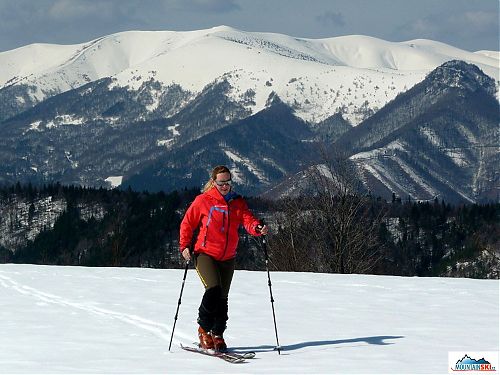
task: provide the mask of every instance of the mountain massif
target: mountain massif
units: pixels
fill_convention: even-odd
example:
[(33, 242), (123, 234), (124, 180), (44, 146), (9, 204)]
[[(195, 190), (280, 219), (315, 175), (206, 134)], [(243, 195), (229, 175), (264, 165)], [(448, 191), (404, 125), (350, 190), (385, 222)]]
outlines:
[(319, 161), (319, 147), (343, 151), (356, 167), (357, 176), (367, 190), (387, 198), (393, 194), (418, 200), (439, 199), (472, 202), (498, 199), (499, 130), (498, 79), (498, 58), (492, 53), (472, 53), (425, 39), (396, 43), (363, 36), (349, 36), (317, 40), (294, 38), (286, 35), (245, 32), (222, 26), (213, 29), (188, 32), (124, 32), (74, 46), (31, 45), (0, 54), (0, 183), (31, 182), (37, 184), (56, 182), (86, 186), (130, 186), (135, 189), (158, 191), (201, 185), (214, 164), (229, 164), (239, 192), (255, 195), (268, 191), (284, 180), (295, 183), (297, 179), (287, 179)]
[(397, 195), (423, 200), (442, 199), (454, 201), (498, 200), (498, 190), (500, 157), (499, 106), (495, 96), (495, 81), (484, 74), (475, 66), (458, 61), (452, 61), (442, 65), (428, 75), (424, 81), (399, 96), (378, 112), (341, 138), (335, 145), (353, 153), (350, 159), (354, 161), (366, 186), (380, 195), (386, 196), (393, 192)]

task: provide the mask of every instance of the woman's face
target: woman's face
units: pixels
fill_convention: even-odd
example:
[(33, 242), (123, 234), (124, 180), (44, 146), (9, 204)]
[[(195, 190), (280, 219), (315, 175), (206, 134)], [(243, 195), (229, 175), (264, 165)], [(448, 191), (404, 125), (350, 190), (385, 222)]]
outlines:
[(230, 173), (224, 172), (225, 173), (220, 173), (216, 175), (216, 179), (214, 180), (214, 184), (218, 191), (223, 195), (225, 195), (230, 192), (231, 188), (231, 184), (232, 182)]

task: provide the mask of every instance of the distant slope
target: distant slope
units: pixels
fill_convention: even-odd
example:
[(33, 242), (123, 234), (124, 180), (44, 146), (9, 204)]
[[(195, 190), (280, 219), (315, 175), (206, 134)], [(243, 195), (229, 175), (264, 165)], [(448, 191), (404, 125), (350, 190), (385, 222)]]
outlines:
[[(475, 202), (498, 201), (500, 194), (499, 186), (500, 174), (498, 167), (500, 163), (500, 107), (495, 95), (495, 82), (475, 66), (461, 61), (449, 61), (430, 73), (425, 80), (398, 96), (384, 107), (356, 127), (352, 127), (335, 138), (329, 148), (332, 154), (350, 156), (348, 161), (357, 167), (358, 174), (345, 177), (361, 181), (364, 192), (390, 200), (394, 194), (402, 199), (425, 200), (443, 199), (449, 202)], [(307, 168), (289, 176), (263, 193), (263, 197), (274, 198), (298, 194), (304, 187), (304, 181), (309, 173)]]
[(229, 166), (236, 184), (235, 189), (241, 193), (254, 195), (288, 174), (296, 171), (316, 158), (315, 146), (311, 141), (315, 136), (306, 123), (294, 116), (290, 108), (276, 96), (271, 98), (267, 108), (256, 114), (208, 134), (158, 159), (150, 166), (130, 175), (122, 184), (136, 189), (163, 190), (178, 189), (184, 186), (192, 186), (195, 181), (200, 188), (208, 178), (207, 171), (217, 164), (224, 164)]
[(0, 53), (0, 66), (4, 67), (0, 73), (0, 99), (6, 104), (0, 105), (0, 121), (54, 95), (106, 77), (115, 79), (110, 88), (119, 86), (137, 90), (145, 83), (153, 80), (164, 86), (176, 84), (186, 91), (199, 92), (208, 84), (225, 76), (234, 88), (231, 95), (237, 97), (249, 89), (255, 92), (254, 104), (250, 106), (253, 113), (262, 110), (270, 93), (274, 91), (287, 103), (294, 106), (299, 116), (308, 121), (318, 122), (342, 110), (354, 126), (365, 118), (356, 112), (365, 105), (372, 109), (380, 108), (399, 93), (419, 82), (431, 70), (448, 60), (458, 59), (474, 63), (495, 79), (499, 79), (498, 58), (485, 54), (467, 52), (438, 42), (423, 40), (395, 43), (364, 36), (349, 36), (312, 40), (278, 34), (245, 32), (225, 26), (186, 32), (161, 31), (151, 32), (132, 31), (105, 36), (89, 42), (71, 46), (35, 44)]
[[(487, 140), (495, 139), (495, 105), (498, 101), (498, 53), (485, 51), (470, 53), (436, 41), (418, 40), (395, 43), (365, 36), (348, 36), (315, 40), (268, 33), (251, 33), (221, 26), (210, 29), (185, 32), (125, 32), (106, 36), (75, 46), (32, 45), (0, 53), (0, 115), (0, 183), (14, 184), (18, 181), (39, 184), (54, 182), (91, 186), (111, 186), (110, 181), (122, 181), (142, 189), (168, 189), (201, 184), (213, 164), (228, 163), (243, 192), (260, 192), (312, 163), (317, 154), (317, 141), (345, 149), (358, 165), (367, 189), (386, 195), (393, 192), (422, 200), (437, 195), (470, 201), (486, 198), (495, 200), (498, 152)], [(407, 156), (380, 164), (374, 162), (396, 148)], [(450, 136), (441, 130), (441, 122), (453, 123), (457, 130)], [(430, 142), (430, 148), (440, 159), (419, 150)], [(474, 91), (483, 86), (487, 100)], [(435, 168), (439, 165), (447, 166), (444, 174)], [(372, 151), (379, 156), (364, 158)], [(410, 136), (411, 129), (422, 136)]]
[(497, 200), (499, 192), (498, 183), (500, 176), (496, 167), (500, 159), (498, 139), (500, 135), (498, 126), (500, 122), (498, 101), (494, 98), (495, 82), (474, 66), (460, 62), (448, 62), (432, 72), (425, 80), (397, 98), (370, 118), (340, 138), (334, 147), (341, 147), (355, 154), (351, 158), (359, 167), (367, 188), (388, 198), (393, 192), (402, 197), (409, 196), (414, 199), (432, 199), (439, 197), (454, 201)]

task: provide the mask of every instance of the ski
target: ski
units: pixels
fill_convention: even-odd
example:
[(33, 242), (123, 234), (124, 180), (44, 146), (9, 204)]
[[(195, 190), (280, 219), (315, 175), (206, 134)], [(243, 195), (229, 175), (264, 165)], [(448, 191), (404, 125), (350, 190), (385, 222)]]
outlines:
[[(222, 353), (224, 353), (236, 356), (244, 357), (246, 359), (251, 359), (255, 357), (256, 355), (257, 354), (253, 351), (239, 351), (229, 348), (227, 350)], [(197, 342), (193, 342), (192, 345), (196, 348), (201, 349), (198, 343)]]
[(252, 351), (245, 352), (233, 351), (230, 348), (226, 353), (233, 355), (237, 355), (244, 358), (245, 359), (250, 359), (255, 358), (256, 353)]
[(193, 352), (222, 359), (223, 360), (230, 363), (242, 363), (246, 362), (246, 359), (253, 358), (255, 357), (255, 353), (251, 352), (242, 354), (238, 354), (233, 352), (218, 352), (213, 350), (209, 350), (197, 347), (187, 346), (180, 344), (181, 348), (187, 351)]

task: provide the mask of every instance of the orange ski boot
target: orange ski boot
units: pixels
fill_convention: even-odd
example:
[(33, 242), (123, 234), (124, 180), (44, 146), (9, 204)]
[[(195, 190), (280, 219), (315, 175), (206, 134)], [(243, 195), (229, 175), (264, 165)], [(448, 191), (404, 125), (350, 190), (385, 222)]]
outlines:
[(199, 347), (205, 349), (214, 349), (214, 342), (212, 336), (209, 332), (207, 332), (200, 326), (198, 329), (199, 343)]
[(214, 347), (215, 350), (219, 352), (223, 352), (227, 351), (227, 346), (224, 339), (222, 335), (220, 335), (212, 334), (212, 338)]

